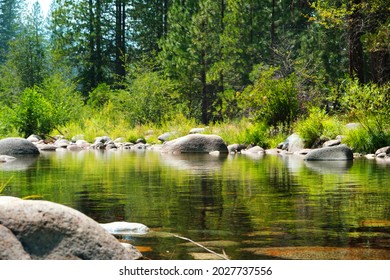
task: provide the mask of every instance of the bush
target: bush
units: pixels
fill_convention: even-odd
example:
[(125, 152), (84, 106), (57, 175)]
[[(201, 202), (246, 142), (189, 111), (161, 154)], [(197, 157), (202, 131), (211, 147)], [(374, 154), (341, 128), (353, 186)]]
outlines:
[(280, 78), (276, 77), (276, 69), (263, 70), (253, 86), (247, 87), (243, 93), (245, 102), (243, 107), (245, 108), (254, 115), (255, 119), (265, 123), (270, 126), (275, 126), (282, 124), (289, 126), (295, 119), (297, 116), (299, 107), (298, 102), (298, 90), (296, 86), (294, 74), (284, 78)]
[(365, 129), (374, 134), (379, 133), (383, 135), (388, 128), (389, 130), (390, 116), (390, 83), (381, 86), (371, 83), (361, 85), (357, 79), (348, 81), (346, 86), (344, 100), (343, 98), (344, 105), (349, 111), (350, 116), (358, 121)]
[(78, 119), (81, 108), (83, 103), (80, 95), (75, 91), (73, 86), (69, 85), (58, 76), (56, 75), (46, 79), (40, 87), (27, 88), (22, 93), (13, 108), (14, 116), (11, 121), (11, 122), (19, 132), (25, 137), (27, 137), (32, 134), (49, 134), (54, 129), (64, 124), (73, 119)]
[(379, 148), (390, 145), (390, 83), (385, 84), (380, 86), (374, 83), (360, 84), (357, 79), (347, 81), (345, 88), (345, 95), (343, 99), (343, 105), (348, 111), (351, 118), (356, 120), (362, 125), (358, 129), (349, 131), (345, 140), (346, 143), (357, 152), (374, 152)]
[(294, 126), (295, 130), (305, 142), (305, 146), (311, 147), (322, 138), (326, 138), (333, 139), (338, 135), (342, 134), (342, 125), (340, 121), (335, 117), (331, 117), (326, 114), (325, 111), (317, 107), (313, 107), (309, 109), (309, 113), (308, 118), (297, 121)]
[(361, 126), (358, 128), (347, 131), (346, 136), (343, 140), (343, 142), (356, 152), (365, 153), (374, 153), (378, 149), (382, 147), (390, 145), (390, 133), (388, 132), (372, 131), (368, 131), (365, 127)]
[(114, 105), (123, 115), (132, 126), (141, 125), (151, 123), (156, 125), (160, 125), (169, 120), (177, 113), (175, 109), (175, 88), (173, 83), (169, 79), (165, 79), (155, 72), (147, 72), (145, 73), (137, 73), (133, 79), (129, 83), (126, 89), (118, 91), (115, 94), (112, 101)]

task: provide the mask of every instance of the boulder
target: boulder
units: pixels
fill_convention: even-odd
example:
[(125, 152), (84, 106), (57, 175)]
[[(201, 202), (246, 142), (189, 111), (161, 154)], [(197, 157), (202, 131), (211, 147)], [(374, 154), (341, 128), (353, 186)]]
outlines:
[(239, 144), (235, 143), (237, 144), (232, 144), (228, 146), (228, 149), (229, 153), (239, 153), (248, 146), (244, 145), (245, 144)]
[(204, 133), (206, 129), (207, 128), (192, 128), (189, 132), (189, 134), (195, 134)]
[(40, 154), (39, 149), (31, 142), (25, 139), (21, 138), (6, 138), (1, 140), (0, 141), (0, 154), (13, 156), (16, 155), (36, 155)]
[(194, 134), (190, 134), (164, 143), (161, 149), (161, 152), (168, 153), (209, 153), (215, 151), (222, 153), (228, 153), (228, 149), (226, 144), (220, 136), (214, 135)]
[(174, 133), (169, 132), (165, 132), (167, 133), (164, 133), (159, 136), (158, 135), (158, 140), (164, 143), (164, 142), (169, 141), (171, 137), (172, 137)]
[(42, 138), (38, 135), (33, 134), (29, 136), (26, 140), (27, 140), (33, 143), (36, 143), (42, 140)]
[(383, 147), (379, 149), (375, 152), (375, 154), (377, 157), (380, 153), (381, 154), (385, 153), (386, 155), (390, 154), (390, 146), (385, 146), (387, 147)]
[(290, 135), (283, 144), (282, 149), (292, 153), (294, 153), (300, 150), (304, 149), (304, 143), (303, 139), (297, 134), (295, 133), (291, 135)]
[(5, 227), (0, 224), (0, 260), (31, 260), (31, 259), (30, 255), (26, 252), (25, 252), (23, 247), (19, 240), (18, 240), (12, 232), (12, 231)]
[(265, 153), (265, 151), (262, 147), (258, 146), (253, 146), (255, 147), (252, 147), (242, 151), (242, 153), (247, 154), (261, 154)]
[[(135, 248), (128, 250), (123, 247), (117, 239), (108, 232), (95, 221), (75, 209), (55, 203), (47, 201), (35, 201), (23, 200), (12, 197), (0, 197), (0, 224), (3, 228), (1, 229), (0, 256), (3, 259), (9, 259), (13, 258), (27, 259), (29, 258), (38, 260), (55, 259), (115, 260), (126, 259), (137, 259), (141, 258), (141, 253)], [(15, 245), (9, 248), (8, 244)]]
[(335, 139), (333, 140), (329, 140), (324, 143), (323, 142), (323, 147), (327, 147), (336, 146), (341, 144), (341, 140), (339, 139)]
[(321, 148), (312, 150), (305, 155), (305, 160), (310, 161), (332, 161), (349, 160), (353, 160), (354, 156), (353, 157), (353, 152), (350, 148), (345, 145), (337, 145), (339, 146), (334, 146)]

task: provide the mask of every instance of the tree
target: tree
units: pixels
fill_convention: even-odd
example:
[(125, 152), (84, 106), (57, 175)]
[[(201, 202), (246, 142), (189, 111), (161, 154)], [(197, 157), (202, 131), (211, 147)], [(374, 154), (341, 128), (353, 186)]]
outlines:
[(135, 48), (133, 53), (138, 60), (144, 55), (146, 55), (150, 57), (156, 54), (160, 51), (159, 41), (166, 36), (168, 28), (168, 13), (172, 0), (157, 0), (153, 1), (141, 0), (132, 0), (131, 7), (129, 13), (130, 23), (132, 30), (130, 39)]
[[(3, 66), (2, 71), (12, 73), (14, 80), (20, 82), (22, 90), (27, 87), (32, 87), (40, 84), (48, 73), (48, 69), (49, 65), (47, 57), (47, 47), (44, 26), (43, 15), (41, 11), (39, 3), (36, 1), (31, 10), (21, 22), (20, 25), (18, 34), (9, 43), (9, 51), (6, 57), (7, 61)], [(5, 73), (6, 76), (10, 74)]]
[(16, 36), (17, 32), (17, 27), (19, 22), (20, 16), (20, 8), (23, 4), (23, 0), (0, 0), (0, 63), (2, 63), (6, 60), (6, 56), (8, 52), (9, 48), (8, 43)]
[(55, 0), (52, 7), (50, 28), (51, 34), (51, 46), (55, 62), (66, 68), (70, 68), (75, 80), (81, 81), (82, 91), (86, 95), (99, 84), (108, 81), (112, 81), (112, 77), (115, 72), (113, 58), (115, 55), (115, 44), (113, 45), (115, 33), (115, 17), (113, 18), (111, 12), (114, 8), (112, 1), (94, 0), (83, 1)]
[(348, 37), (349, 63), (349, 73), (351, 77), (357, 77), (362, 84), (371, 81), (382, 84), (390, 80), (390, 48), (388, 42), (390, 10), (388, 0), (374, 0), (370, 1), (364, 0), (328, 0), (326, 1), (316, 1), (312, 4), (316, 11), (313, 19), (329, 28), (335, 28), (345, 30)]

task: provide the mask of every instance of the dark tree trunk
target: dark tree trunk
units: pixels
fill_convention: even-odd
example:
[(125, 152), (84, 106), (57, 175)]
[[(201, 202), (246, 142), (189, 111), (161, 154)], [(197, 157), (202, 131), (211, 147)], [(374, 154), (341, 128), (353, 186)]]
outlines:
[(89, 56), (90, 62), (90, 68), (88, 72), (89, 80), (89, 84), (90, 88), (87, 90), (89, 90), (96, 87), (96, 79), (95, 74), (96, 72), (94, 60), (95, 60), (95, 42), (93, 34), (94, 34), (94, 17), (93, 0), (89, 0), (88, 4), (89, 14), (89, 46), (90, 58)]
[[(362, 22), (362, 18), (361, 14), (359, 10), (354, 10), (350, 16), (349, 21), (349, 28), (348, 32), (349, 40), (349, 73), (351, 77), (356, 76), (361, 83), (365, 83), (364, 67), (364, 63), (363, 46), (361, 40), (363, 34), (362, 27), (363, 29)], [(362, 0), (353, 0), (353, 4), (359, 4)]]
[(116, 6), (116, 44), (115, 71), (117, 76), (120, 77), (124, 77), (126, 73), (125, 69), (124, 60), (124, 55), (126, 54), (125, 43), (125, 12), (126, 4), (124, 0), (116, 0), (115, 4)]

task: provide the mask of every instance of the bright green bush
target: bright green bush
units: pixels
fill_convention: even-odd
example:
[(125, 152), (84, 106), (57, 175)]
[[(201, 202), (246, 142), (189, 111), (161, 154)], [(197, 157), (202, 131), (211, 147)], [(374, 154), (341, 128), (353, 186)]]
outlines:
[(112, 102), (120, 114), (127, 119), (131, 126), (141, 125), (145, 124), (152, 123), (158, 126), (171, 119), (177, 113), (175, 99), (175, 88), (173, 83), (169, 79), (165, 79), (155, 72), (136, 73), (135, 75), (129, 83), (126, 89), (115, 92)]
[(325, 111), (317, 107), (313, 107), (309, 109), (309, 114), (307, 118), (297, 121), (294, 125), (294, 129), (302, 138), (305, 142), (305, 146), (312, 147), (319, 139), (323, 138), (334, 139), (338, 135), (342, 134), (343, 127), (340, 121), (335, 117), (328, 116)]
[(373, 83), (364, 84), (360, 84), (357, 79), (348, 81), (345, 87), (344, 105), (348, 110), (350, 116), (358, 121), (364, 128), (373, 133), (383, 133), (390, 128), (390, 82), (381, 86)]
[(262, 71), (257, 70), (256, 72), (259, 76), (252, 86), (247, 87), (243, 93), (244, 104), (240, 105), (253, 115), (256, 120), (263, 122), (270, 126), (274, 126), (281, 124), (290, 125), (296, 119), (299, 110), (298, 97), (298, 89), (296, 85), (296, 79), (294, 75), (290, 75), (289, 77), (281, 78), (277, 77), (276, 73), (277, 69), (270, 68), (272, 69), (262, 69)]
[(10, 120), (14, 127), (18, 130), (20, 134), (26, 137), (32, 134), (49, 134), (53, 130), (73, 119), (79, 119), (79, 115), (83, 104), (81, 97), (75, 90), (74, 86), (62, 80), (60, 76), (55, 75), (45, 80), (40, 87), (26, 88), (19, 97), (13, 108), (13, 118)]
[(343, 99), (344, 105), (348, 112), (351, 119), (356, 120), (361, 124), (361, 127), (355, 130), (348, 131), (345, 142), (358, 152), (374, 152), (379, 148), (390, 145), (390, 83), (385, 84), (380, 86), (372, 83), (365, 84), (361, 84), (356, 80), (349, 80), (345, 86), (345, 95)]
[(390, 145), (390, 132), (370, 131), (361, 125), (359, 128), (353, 129), (348, 130), (344, 139), (343, 138), (343, 142), (356, 152), (365, 153), (373, 153), (379, 148)]

